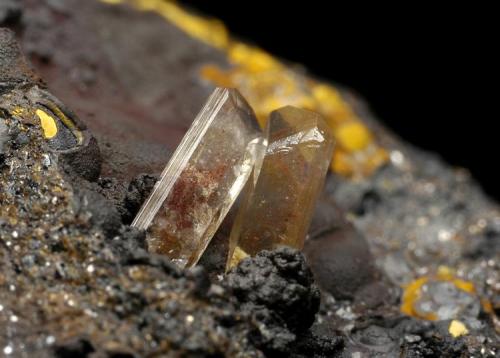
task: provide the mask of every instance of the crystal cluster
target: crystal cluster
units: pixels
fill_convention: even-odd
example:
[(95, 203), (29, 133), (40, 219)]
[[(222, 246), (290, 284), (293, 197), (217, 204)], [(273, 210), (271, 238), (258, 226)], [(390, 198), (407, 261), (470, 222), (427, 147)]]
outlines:
[(219, 88), (214, 91), (186, 134), (164, 170), (152, 193), (139, 212), (132, 225), (142, 229), (148, 229), (148, 243), (151, 251), (167, 255), (181, 267), (195, 265), (256, 166), (260, 166), (266, 147), (266, 141), (259, 128), (252, 109), (236, 90)]
[(262, 250), (285, 246), (302, 248), (318, 194), (321, 190), (333, 150), (333, 141), (326, 124), (320, 115), (314, 112), (287, 106), (273, 112), (268, 122), (265, 136), (260, 130), (253, 111), (239, 93), (233, 89), (218, 88), (213, 93), (185, 136), (163, 172), (152, 193), (134, 220), (133, 225), (148, 232), (148, 244), (151, 251), (167, 255), (181, 267), (190, 267), (197, 263), (222, 221), (244, 187), (245, 191), (231, 234), (228, 261), (228, 268), (246, 256), (255, 254)]

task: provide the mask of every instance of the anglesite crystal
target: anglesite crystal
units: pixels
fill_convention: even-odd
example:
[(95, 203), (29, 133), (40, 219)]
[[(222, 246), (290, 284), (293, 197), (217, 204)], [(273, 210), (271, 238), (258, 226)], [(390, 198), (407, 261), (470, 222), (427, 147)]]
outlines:
[(248, 181), (230, 236), (230, 243), (227, 267), (228, 269), (248, 255), (254, 255), (262, 250), (286, 246), (302, 249), (315, 206), (316, 200), (323, 187), (324, 180), (332, 157), (334, 141), (322, 116), (314, 112), (287, 106), (272, 112), (266, 127), (269, 142), (257, 182)]
[(166, 255), (181, 267), (189, 267), (196, 264), (230, 208), (251, 175), (257, 175), (266, 150), (267, 142), (259, 127), (253, 111), (236, 89), (216, 88), (186, 134), (164, 170), (152, 193), (140, 210), (132, 225), (141, 229), (147, 229), (147, 238), (150, 251)]

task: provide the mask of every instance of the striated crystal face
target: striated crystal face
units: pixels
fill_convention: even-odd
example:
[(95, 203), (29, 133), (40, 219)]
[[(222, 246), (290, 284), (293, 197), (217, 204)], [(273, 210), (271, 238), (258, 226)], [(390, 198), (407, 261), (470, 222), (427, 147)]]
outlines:
[(142, 229), (147, 229), (147, 238), (150, 251), (167, 255), (181, 267), (189, 267), (196, 264), (206, 247), (255, 168), (259, 169), (268, 143), (259, 128), (253, 111), (236, 89), (217, 88), (210, 97), (202, 110), (196, 118), (164, 170), (152, 193), (139, 212), (132, 225)]
[(317, 198), (322, 189), (327, 170), (333, 153), (334, 141), (323, 118), (314, 112), (289, 106), (272, 112), (266, 128), (269, 140), (268, 146), (257, 182), (248, 181), (244, 194), (230, 237), (230, 248), (227, 267), (230, 268), (247, 255), (254, 255), (262, 250), (285, 246), (301, 249), (311, 220)]

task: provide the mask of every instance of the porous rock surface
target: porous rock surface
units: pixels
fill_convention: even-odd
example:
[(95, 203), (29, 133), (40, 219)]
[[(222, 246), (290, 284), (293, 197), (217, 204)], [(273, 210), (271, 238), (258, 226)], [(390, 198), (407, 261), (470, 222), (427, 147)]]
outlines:
[[(24, 357), (137, 357), (141, 356), (196, 357), (260, 357), (266, 352), (286, 356), (300, 340), (314, 347), (317, 337), (305, 335), (302, 340), (296, 335), (298, 322), (306, 323), (300, 332), (307, 332), (317, 310), (318, 293), (300, 253), (287, 250), (264, 254), (267, 260), (252, 266), (253, 259), (246, 261), (247, 274), (264, 270), (275, 273), (272, 278), (276, 285), (267, 288), (267, 293), (275, 297), (281, 294), (276, 291), (291, 284), (289, 294), (312, 308), (301, 312), (292, 323), (279, 318), (282, 313), (276, 305), (249, 304), (250, 300), (233, 294), (233, 290), (241, 292), (242, 288), (230, 282), (212, 283), (203, 267), (181, 272), (166, 258), (147, 253), (144, 235), (124, 224), (130, 220), (120, 209), (136, 210), (150, 188), (151, 177), (144, 176), (130, 184), (120, 195), (114, 195), (120, 186), (107, 185), (113, 181), (90, 182), (82, 169), (99, 163), (100, 152), (81, 150), (75, 160), (67, 161), (67, 154), (51, 151), (33, 109), (38, 107), (28, 92), (37, 91), (39, 83), (28, 68), (10, 31), (0, 28), (1, 39), (9, 51), (2, 51), (2, 76), (6, 67), (15, 75), (2, 77), (7, 83), (0, 98), (1, 161), (0, 178), (0, 344), (3, 354)], [(295, 273), (282, 272), (288, 264), (302, 268)], [(276, 343), (279, 337), (285, 337), (287, 345)], [(233, 272), (231, 276), (236, 283), (241, 273)], [(116, 205), (121, 198), (124, 205)]]
[[(26, 92), (34, 86), (46, 87), (12, 46), (11, 33), (3, 32), (0, 57), (0, 354), (15, 356), (110, 357), (144, 356), (329, 357), (437, 357), (494, 356), (498, 349), (498, 261), (500, 236), (498, 206), (485, 197), (464, 171), (452, 169), (435, 157), (404, 144), (373, 119), (363, 104), (346, 92), (342, 92), (391, 155), (391, 160), (370, 177), (355, 180), (329, 175), (304, 252), (322, 291), (318, 314), (318, 292), (300, 254), (288, 251), (266, 252), (245, 261), (222, 279), (224, 242), (230, 223), (220, 230), (201, 262), (207, 267), (181, 273), (165, 259), (147, 253), (143, 234), (127, 227), (168, 159), (213, 87), (199, 77), (200, 66), (209, 63), (230, 66), (222, 52), (194, 39), (154, 13), (138, 11), (129, 6), (108, 6), (96, 0), (8, 0), (0, 2), (0, 25), (13, 28), (24, 51), (53, 94), (81, 117), (99, 143), (98, 152), (83, 153), (84, 160), (66, 161), (47, 147), (34, 114), (12, 115), (14, 107), (32, 108), (34, 104)], [(473, 299), (479, 308), (479, 295), (491, 304), (492, 310), (475, 310), (473, 315), (459, 316), (470, 330), (469, 335), (456, 338), (448, 334), (449, 320), (430, 322), (402, 315), (399, 309), (403, 285), (435, 272), (441, 264), (454, 268), (461, 278), (474, 283), (477, 294)]]

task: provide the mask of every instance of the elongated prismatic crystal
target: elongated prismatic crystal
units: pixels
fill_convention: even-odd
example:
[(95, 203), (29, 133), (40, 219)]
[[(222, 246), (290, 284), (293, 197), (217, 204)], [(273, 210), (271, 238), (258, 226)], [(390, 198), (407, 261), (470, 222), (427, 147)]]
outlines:
[(257, 254), (261, 250), (268, 250), (283, 246), (302, 249), (318, 196), (321, 192), (333, 152), (334, 142), (326, 123), (320, 115), (314, 112), (289, 106), (272, 112), (267, 123), (268, 145), (256, 185), (251, 182), (247, 184), (230, 236), (230, 243), (227, 267), (229, 269), (244, 257)]
[(266, 148), (267, 141), (259, 128), (253, 111), (236, 89), (216, 88), (186, 134), (164, 170), (152, 193), (140, 210), (132, 225), (141, 229), (147, 229), (147, 238), (150, 251), (166, 255), (181, 267), (189, 267), (195, 265), (250, 176), (258, 174)]

